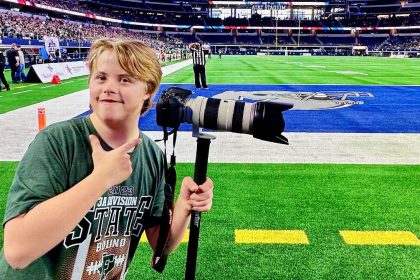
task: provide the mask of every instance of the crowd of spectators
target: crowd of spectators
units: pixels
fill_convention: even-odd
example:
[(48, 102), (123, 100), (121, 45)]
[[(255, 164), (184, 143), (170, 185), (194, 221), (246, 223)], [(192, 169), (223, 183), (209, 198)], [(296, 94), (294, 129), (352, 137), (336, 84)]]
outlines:
[[(1, 10), (0, 15), (0, 23), (2, 27), (2, 37), (34, 39), (42, 39), (44, 35), (58, 37), (60, 41), (79, 42), (91, 42), (98, 38), (104, 37), (121, 38), (134, 38), (140, 40), (149, 45), (154, 47), (164, 57), (170, 57), (170, 53), (182, 53), (181, 50), (185, 47), (182, 39), (168, 36), (162, 36), (162, 33), (150, 33), (102, 25), (70, 21), (70, 20), (59, 19), (42, 16), (32, 15), (9, 11)], [(385, 44), (381, 45), (381, 50), (399, 49), (404, 50), (416, 50), (420, 49), (418, 36), (410, 40), (396, 39), (391, 37)], [(255, 38), (251, 38), (253, 43), (258, 43)]]
[[(118, 1), (107, 1), (114, 4), (113, 8), (105, 5), (99, 5), (96, 1), (60, 0), (33, 0), (33, 3), (42, 4), (67, 10), (98, 15), (122, 20), (151, 23), (173, 24), (186, 25), (200, 25), (255, 26), (276, 26), (274, 25), (282, 26), (297, 27), (299, 23), (298, 19), (286, 18), (276, 21), (275, 17), (262, 17), (257, 14), (252, 15), (249, 19), (245, 18), (229, 17), (222, 20), (204, 16), (196, 17), (193, 11), (189, 12), (185, 12), (185, 6), (183, 12), (177, 13), (170, 13), (171, 6), (166, 6), (167, 12), (162, 16), (154, 15), (145, 11), (143, 6), (148, 7), (153, 11), (153, 1), (143, 1), (133, 2), (137, 8), (130, 9), (130, 13), (127, 13), (127, 8), (132, 6), (123, 7), (119, 4), (115, 4)], [(301, 19), (301, 26), (344, 27), (382, 27), (399, 26), (420, 25), (420, 13), (413, 13), (408, 16), (400, 17), (394, 15), (389, 17), (378, 17), (374, 15), (359, 14), (348, 18), (337, 17), (339, 18), (330, 17), (318, 19)], [(132, 2), (125, 2), (129, 5)], [(159, 1), (164, 3), (164, 0)]]
[(420, 38), (419, 36), (415, 37), (407, 36), (391, 36), (393, 37), (389, 37), (378, 49), (378, 50), (383, 51), (416, 51), (420, 50)]
[[(34, 3), (59, 8), (66, 10), (106, 17), (116, 19), (128, 21), (133, 21), (149, 23), (176, 24), (174, 21), (175, 18), (168, 14), (162, 15), (151, 14), (146, 12), (148, 10), (134, 9), (129, 12), (131, 13), (127, 13), (127, 9), (122, 6), (115, 5), (113, 9), (108, 6), (99, 4), (94, 2), (84, 3), (80, 2), (76, 0), (62, 1), (58, 0), (36, 0), (38, 1), (33, 1)], [(132, 2), (138, 5), (144, 5), (144, 2)], [(185, 14), (190, 15), (191, 13)]]
[(51, 36), (58, 37), (61, 42), (92, 42), (96, 39), (104, 37), (113, 38), (130, 38), (139, 40), (148, 45), (153, 47), (158, 53), (165, 53), (167, 58), (171, 53), (180, 53), (185, 46), (182, 40), (172, 37), (164, 36), (160, 33), (149, 33), (101, 25), (85, 23), (47, 17), (19, 13), (10, 11), (0, 10), (0, 23), (2, 27), (2, 37), (30, 39), (41, 39), (45, 36)]
[(86, 7), (80, 5), (79, 1), (77, 0), (68, 0), (64, 1), (56, 0), (37, 0), (33, 1), (30, 1), (36, 4), (41, 4), (58, 8), (60, 8), (65, 10), (69, 10), (83, 13), (90, 12)]
[[(52, 18), (45, 14), (41, 15), (28, 14), (7, 10), (0, 10), (1, 37), (32, 39), (42, 40), (44, 35), (57, 37), (63, 42), (91, 43), (98, 38), (106, 37), (117, 38), (132, 38), (137, 39), (154, 48), (162, 59), (170, 59), (180, 56), (185, 48), (184, 39), (168, 36), (161, 30), (147, 33), (136, 29), (128, 29), (114, 26), (105, 22), (101, 25), (85, 21), (76, 21), (64, 18)], [(380, 18), (369, 16), (362, 16), (355, 18), (338, 20), (330, 17), (325, 19), (311, 20), (307, 19), (300, 22), (294, 19), (286, 19), (275, 23), (278, 26), (322, 26), (327, 27), (360, 26), (370, 27), (387, 26), (399, 26), (420, 25), (420, 16), (417, 12), (405, 17), (394, 17)], [(163, 15), (167, 23), (186, 24), (191, 20), (194, 24), (213, 25), (217, 24), (235, 26), (267, 24), (274, 26), (273, 18), (262, 18), (256, 13), (250, 19), (229, 17), (223, 20), (212, 18), (200, 18), (193, 22), (194, 15), (190, 14), (175, 19), (168, 15)], [(80, 5), (78, 0), (61, 1), (57, 0), (35, 0), (34, 3), (52, 6), (63, 9), (87, 13), (93, 13), (114, 18), (121, 18), (134, 17), (130, 19), (145, 23), (145, 18), (135, 18), (136, 13), (127, 13), (123, 14), (104, 7), (92, 10), (85, 4)], [(393, 49), (410, 50), (420, 50), (419, 37), (412, 37), (405, 40), (391, 37), (384, 42), (372, 42), (376, 49), (385, 51)], [(267, 44), (265, 38), (258, 32), (253, 36), (238, 36), (227, 29), (223, 37), (233, 41), (233, 44)], [(320, 40), (305, 37), (300, 42), (305, 44), (305, 39), (311, 39), (310, 44), (325, 44)], [(150, 16), (147, 21), (151, 22), (156, 21), (162, 23), (161, 19)], [(214, 43), (210, 40), (216, 36), (207, 36), (203, 41)], [(200, 39), (200, 33), (193, 33), (193, 39)], [(237, 30), (240, 35), (248, 30)], [(317, 33), (324, 34), (319, 29)], [(270, 32), (265, 29), (264, 33)]]

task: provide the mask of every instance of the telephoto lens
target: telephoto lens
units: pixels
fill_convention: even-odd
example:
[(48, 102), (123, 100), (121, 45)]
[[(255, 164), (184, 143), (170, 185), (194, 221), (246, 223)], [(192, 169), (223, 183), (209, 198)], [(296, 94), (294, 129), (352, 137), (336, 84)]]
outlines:
[(198, 127), (214, 130), (229, 131), (237, 133), (251, 134), (256, 138), (267, 141), (284, 144), (288, 144), (287, 138), (281, 135), (285, 127), (285, 123), (282, 112), (292, 108), (293, 104), (289, 103), (273, 102), (258, 102), (252, 103), (227, 99), (207, 98), (200, 96), (196, 98), (190, 98), (193, 92), (177, 87), (171, 87), (163, 93), (156, 104), (156, 109), (157, 125), (164, 127), (177, 129), (182, 122), (190, 123)]
[(241, 101), (216, 99), (217, 98), (207, 98), (200, 96), (194, 99), (188, 99), (186, 105), (188, 111), (184, 115), (184, 121), (203, 128), (214, 130), (229, 131), (239, 133), (251, 134), (257, 139), (284, 144), (288, 144), (288, 139), (280, 134), (284, 131), (285, 125), (282, 112), (293, 107), (293, 104), (288, 103), (268, 102), (263, 102), (249, 103)]

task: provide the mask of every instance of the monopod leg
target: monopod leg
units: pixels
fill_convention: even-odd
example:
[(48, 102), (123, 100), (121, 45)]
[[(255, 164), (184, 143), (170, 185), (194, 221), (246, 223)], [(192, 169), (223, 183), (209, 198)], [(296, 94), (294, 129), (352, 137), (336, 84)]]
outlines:
[[(194, 280), (195, 278), (197, 255), (198, 251), (199, 231), (200, 227), (201, 213), (193, 211), (191, 215), (190, 230), (189, 241), (188, 246), (186, 267), (185, 278), (187, 280)], [(208, 161), (209, 149), (210, 143), (210, 139), (201, 138), (197, 138), (197, 148), (195, 166), (194, 176), (194, 180), (198, 185), (202, 184), (206, 181)]]

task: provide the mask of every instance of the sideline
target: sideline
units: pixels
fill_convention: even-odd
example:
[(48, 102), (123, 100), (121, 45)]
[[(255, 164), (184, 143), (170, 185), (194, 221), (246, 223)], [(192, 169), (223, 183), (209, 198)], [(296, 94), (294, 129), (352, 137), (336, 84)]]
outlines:
[[(227, 132), (211, 132), (217, 138), (211, 141), (209, 156), (209, 162), (218, 163), (311, 163), (334, 164), (407, 164), (420, 165), (420, 151), (418, 147), (420, 142), (420, 134), (416, 133), (319, 133), (287, 132), (282, 133), (289, 139), (289, 145), (285, 145), (263, 141), (254, 138), (250, 135)], [(176, 154), (178, 162), (195, 162), (196, 150), (196, 138), (192, 138), (192, 132), (180, 131), (177, 135)], [(145, 134), (154, 139), (162, 139), (164, 133), (155, 131), (145, 131)], [(168, 150), (172, 151), (172, 141), (168, 141)], [(157, 144), (163, 149), (163, 140)]]

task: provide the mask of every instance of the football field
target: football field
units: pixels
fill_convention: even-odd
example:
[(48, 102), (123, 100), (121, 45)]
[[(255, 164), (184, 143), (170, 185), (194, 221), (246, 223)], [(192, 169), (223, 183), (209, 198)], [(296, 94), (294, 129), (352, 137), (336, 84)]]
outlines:
[[(174, 85), (194, 90), (193, 98), (198, 95), (251, 102), (260, 101), (287, 102), (295, 104), (294, 108), (283, 113), (286, 124), (284, 135), (289, 138), (290, 146), (262, 142), (249, 136), (230, 133), (215, 133), (217, 137), (210, 146), (210, 161), (208, 173), (215, 183), (213, 210), (202, 215), (202, 219), (197, 266), (197, 279), (420, 279), (420, 91), (420, 60), (367, 57), (300, 57), (266, 56), (213, 56), (207, 63), (209, 90), (195, 90), (191, 65), (164, 77), (160, 91)], [(86, 89), (87, 77), (63, 81), (61, 85), (23, 84), (16, 86), (9, 92), (0, 91), (0, 127), (3, 134), (20, 133), (7, 128), (3, 117), (29, 105)], [(142, 242), (126, 279), (184, 279), (187, 244), (183, 243), (171, 257), (163, 274), (156, 273), (150, 267), (151, 249)], [(178, 166), (178, 182), (183, 176), (193, 176), (195, 149), (190, 125), (183, 124), (177, 144)], [(18, 158), (11, 160), (4, 154), (0, 154), (0, 215), (3, 216), (8, 190), (18, 163)], [(139, 122), (145, 134), (158, 135), (154, 109)], [(73, 116), (87, 113), (87, 106), (74, 112)], [(72, 104), (67, 103), (58, 109), (64, 110)], [(9, 142), (11, 151), (16, 142)]]

